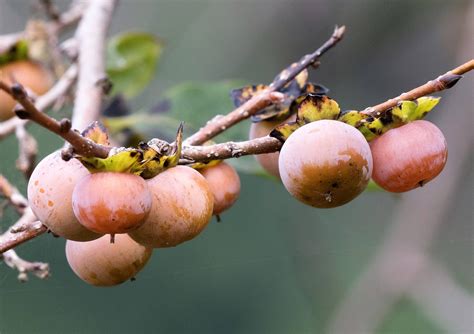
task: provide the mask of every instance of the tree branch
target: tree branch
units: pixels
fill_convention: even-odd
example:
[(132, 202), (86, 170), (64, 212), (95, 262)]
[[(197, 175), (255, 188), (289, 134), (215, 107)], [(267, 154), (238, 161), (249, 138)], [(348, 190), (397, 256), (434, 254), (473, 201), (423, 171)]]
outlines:
[(267, 89), (256, 95), (241, 106), (225, 116), (217, 117), (210, 121), (196, 133), (183, 142), (187, 145), (197, 145), (202, 144), (216, 136), (232, 126), (249, 117), (271, 104), (280, 102), (285, 97), (280, 94), (274, 94), (281, 89), (297, 76), (303, 70), (312, 65), (327, 51), (337, 44), (343, 37), (345, 30), (345, 26), (336, 27), (332, 35), (320, 48), (313, 53), (305, 56), (299, 61), (297, 65), (288, 70), (283, 76), (279, 76)]
[[(80, 70), (73, 119), (76, 127), (82, 128), (99, 118), (103, 93), (104, 54), (104, 50), (106, 34), (116, 2), (115, 0), (95, 0), (90, 3), (79, 26), (77, 37), (79, 44), (79, 62)], [(74, 81), (77, 74), (77, 67), (73, 65), (53, 88), (34, 103), (20, 84), (9, 86), (0, 80), (0, 88), (7, 92), (19, 102), (24, 109), (16, 109), (17, 116), (29, 119), (35, 122), (62, 137), (73, 145), (77, 153), (88, 156), (106, 157), (110, 149), (96, 144), (82, 136), (71, 128), (72, 124), (69, 120), (58, 121), (41, 112), (52, 104), (67, 91)], [(47, 231), (46, 227), (37, 220), (30, 208), (26, 207), (21, 218), (5, 233), (0, 236), (0, 254)], [(16, 118), (5, 126), (6, 121), (0, 125), (0, 139), (2, 134), (6, 135), (14, 131), (19, 124), (23, 124), (27, 121)]]
[(276, 138), (265, 136), (266, 137), (257, 138), (252, 140), (239, 142), (229, 142), (206, 146), (187, 146), (183, 147), (181, 164), (187, 164), (197, 162), (207, 162), (211, 160), (221, 160), (242, 157), (240, 156), (262, 154), (275, 152), (280, 150), (282, 143)]

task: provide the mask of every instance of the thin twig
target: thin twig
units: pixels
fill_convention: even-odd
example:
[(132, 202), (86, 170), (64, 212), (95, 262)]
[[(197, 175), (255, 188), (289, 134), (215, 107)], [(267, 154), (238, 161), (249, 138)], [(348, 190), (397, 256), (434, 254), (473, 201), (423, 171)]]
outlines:
[(29, 207), (28, 207), (18, 221), (13, 225), (9, 229), (9, 230), (0, 236), (0, 254), (19, 245), (36, 237), (44, 233), (49, 229), (39, 221), (37, 219)]
[(269, 86), (269, 88), (256, 95), (241, 106), (224, 116), (213, 119), (192, 136), (185, 140), (185, 145), (197, 145), (202, 144), (243, 120), (248, 118), (269, 105), (273, 103), (279, 103), (285, 97), (275, 93), (286, 85), (298, 75), (302, 71), (316, 62), (327, 51), (337, 44), (343, 37), (345, 30), (345, 26), (336, 27), (332, 35), (320, 48), (313, 53), (305, 56), (298, 62), (296, 66), (292, 67)]
[(362, 111), (362, 113), (375, 117), (380, 117), (383, 112), (391, 108), (396, 106), (399, 102), (407, 100), (411, 101), (423, 96), (424, 96), (453, 87), (462, 77), (462, 74), (466, 73), (474, 69), (474, 59), (472, 59), (454, 69), (449, 71), (433, 80), (428, 81), (427, 83), (409, 91), (401, 94), (398, 96), (375, 106), (369, 107)]
[(84, 137), (78, 132), (73, 130), (71, 127), (71, 122), (67, 119), (59, 121), (38, 110), (24, 89), (20, 84), (15, 84), (10, 86), (0, 80), (0, 88), (12, 96), (20, 103), (23, 109), (16, 109), (16, 113), (19, 118), (28, 119), (57, 134), (70, 143), (78, 154), (85, 156), (107, 157), (108, 153), (110, 149), (103, 146), (99, 145)]

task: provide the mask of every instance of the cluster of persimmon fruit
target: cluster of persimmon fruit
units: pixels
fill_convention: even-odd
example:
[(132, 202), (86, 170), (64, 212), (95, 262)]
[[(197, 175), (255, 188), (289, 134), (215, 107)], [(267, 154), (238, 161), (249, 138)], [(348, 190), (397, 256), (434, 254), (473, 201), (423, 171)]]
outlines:
[[(137, 174), (122, 172), (91, 172), (77, 159), (63, 160), (60, 152), (52, 152), (35, 167), (28, 184), (28, 198), (31, 208), (37, 217), (53, 234), (66, 238), (66, 257), (73, 271), (85, 282), (98, 286), (113, 286), (134, 278), (150, 259), (153, 248), (172, 247), (194, 238), (204, 230), (213, 215), (218, 216), (237, 201), (240, 191), (240, 177), (233, 167), (223, 162), (202, 167), (174, 166), (146, 179)], [(288, 136), (279, 152), (257, 155), (256, 159), (267, 172), (280, 180), (291, 195), (303, 203), (318, 208), (333, 208), (348, 203), (362, 193), (372, 178), (381, 188), (391, 192), (405, 192), (421, 186), (433, 179), (443, 170), (447, 160), (447, 144), (442, 132), (433, 124), (424, 120), (415, 120), (399, 127), (391, 129), (369, 142), (357, 128), (336, 119), (322, 119), (302, 125)], [(250, 124), (250, 139), (267, 136), (278, 126), (296, 120), (294, 115), (284, 121), (261, 121)], [(18, 69), (29, 71), (28, 78), (40, 76), (39, 81), (44, 82), (44, 73), (35, 64), (18, 63)], [(40, 95), (47, 87), (37, 87), (22, 78), (20, 71), (15, 73), (15, 79)], [(12, 117), (13, 113), (1, 117)]]

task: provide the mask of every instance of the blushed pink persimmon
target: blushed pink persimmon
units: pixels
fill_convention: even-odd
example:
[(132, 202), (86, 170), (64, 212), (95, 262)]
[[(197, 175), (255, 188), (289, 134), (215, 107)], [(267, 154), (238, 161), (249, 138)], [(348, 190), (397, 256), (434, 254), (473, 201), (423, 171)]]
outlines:
[(234, 168), (225, 162), (222, 162), (217, 165), (200, 170), (201, 174), (206, 178), (214, 197), (214, 203), (213, 214), (218, 215), (232, 206), (238, 198), (240, 193), (240, 179), (238, 174)]
[(102, 235), (92, 232), (79, 223), (74, 214), (72, 206), (72, 196), (73, 190), (77, 182), (82, 178), (90, 175), (87, 169), (76, 159), (72, 159), (66, 162), (61, 157), (60, 152), (54, 152), (46, 157), (35, 167), (28, 184), (28, 200), (31, 208), (39, 220), (51, 230), (55, 234), (70, 240), (81, 241), (89, 241), (100, 237)]
[(370, 143), (372, 154), (374, 161), (374, 166), (372, 178), (379, 186), (388, 191), (397, 193), (411, 190), (427, 183), (441, 173), (447, 161), (447, 144), (444, 136), (441, 130), (432, 123), (424, 120), (418, 120), (407, 124), (398, 128), (392, 129)]
[(333, 208), (344, 204), (354, 199), (365, 189), (370, 179), (372, 171), (372, 158), (369, 145), (364, 137), (358, 130), (351, 126), (335, 120), (320, 120), (305, 125), (292, 133), (283, 145), (280, 153), (279, 164), (281, 179), (286, 188), (295, 198), (304, 203), (319, 208)]
[(104, 236), (96, 240), (88, 242), (76, 242), (68, 240), (65, 248), (67, 260), (74, 273), (84, 281), (92, 285), (99, 286), (111, 286), (120, 284), (136, 276), (139, 271), (146, 265), (152, 254), (152, 249), (139, 244), (134, 241), (126, 234), (120, 234), (115, 236), (115, 242), (111, 244), (109, 236)]
[(74, 213), (81, 224), (92, 231), (99, 233), (108, 234), (125, 233), (137, 228), (145, 221), (150, 211), (152, 203), (152, 197), (146, 182), (143, 178), (132, 174), (109, 172), (102, 172), (88, 175), (79, 181), (73, 191), (72, 200)]
[[(262, 137), (266, 136), (276, 127), (281, 124), (290, 122), (296, 119), (296, 115), (294, 115), (284, 121), (264, 121), (251, 124), (249, 134), (249, 139), (253, 139)], [(262, 168), (275, 177), (280, 178), (278, 163), (279, 157), (279, 152), (270, 153), (255, 155), (255, 158)]]
[(167, 170), (148, 180), (147, 182), (153, 197), (153, 202), (150, 214), (143, 225), (129, 234), (134, 240), (144, 245), (154, 247), (171, 247), (196, 237), (207, 225), (212, 216), (214, 198), (206, 180), (199, 172), (189, 167), (177, 166)]

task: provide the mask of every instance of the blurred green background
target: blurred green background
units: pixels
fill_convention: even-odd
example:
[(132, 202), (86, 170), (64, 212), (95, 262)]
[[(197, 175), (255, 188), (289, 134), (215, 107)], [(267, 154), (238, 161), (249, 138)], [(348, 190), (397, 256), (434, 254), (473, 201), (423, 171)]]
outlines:
[[(421, 189), (399, 196), (382, 192), (367, 192), (346, 206), (331, 210), (319, 210), (305, 206), (292, 198), (278, 181), (241, 173), (242, 193), (237, 205), (223, 215), (220, 225), (213, 220), (199, 237), (176, 248), (156, 250), (151, 261), (135, 280), (113, 288), (97, 288), (86, 285), (70, 271), (64, 255), (64, 240), (45, 235), (18, 248), (19, 255), (27, 259), (50, 262), (53, 274), (46, 282), (32, 277), (27, 284), (19, 284), (16, 273), (0, 262), (0, 333), (372, 333), (474, 333), (472, 293), (474, 289), (472, 130), (473, 78), (472, 72), (452, 90), (438, 94), (444, 97), (429, 118), (441, 128), (447, 137), (450, 154), (445, 172)], [(346, 38), (325, 56), (319, 69), (311, 72), (311, 78), (331, 88), (330, 96), (338, 101), (343, 109), (359, 109), (376, 104), (439, 75), (473, 56), (474, 6), (470, 0), (439, 1), (435, 0), (171, 0), (143, 1), (121, 0), (114, 18), (110, 35), (129, 30), (156, 33), (165, 43), (153, 83), (131, 103), (134, 109), (145, 109), (155, 104), (158, 96), (177, 84), (189, 81), (208, 82), (234, 79), (244, 83), (269, 83), (281, 69), (319, 46), (331, 33), (335, 24), (346, 24)], [(27, 17), (34, 12), (32, 2), (24, 0), (0, 0), (0, 34), (21, 30)], [(0, 171), (24, 192), (27, 184), (13, 164), (17, 155), (17, 142), (12, 136), (0, 142)], [(61, 145), (61, 140), (32, 125), (31, 130), (39, 141), (40, 156), (44, 156)], [(16, 215), (8, 209), (0, 222), (3, 230), (15, 221)]]

